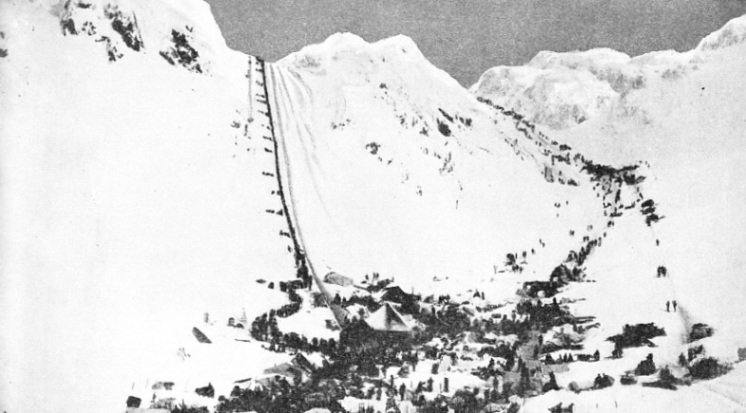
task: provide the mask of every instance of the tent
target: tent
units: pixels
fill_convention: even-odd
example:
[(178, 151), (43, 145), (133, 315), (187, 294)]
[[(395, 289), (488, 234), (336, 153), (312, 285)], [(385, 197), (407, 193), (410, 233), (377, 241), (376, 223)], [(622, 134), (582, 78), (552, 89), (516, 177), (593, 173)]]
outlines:
[(377, 331), (404, 332), (409, 332), (413, 329), (405, 322), (403, 318), (389, 303), (385, 303), (380, 309), (370, 315), (365, 321), (370, 328)]
[(293, 366), (309, 374), (315, 370), (314, 366), (302, 353), (298, 353), (290, 362)]

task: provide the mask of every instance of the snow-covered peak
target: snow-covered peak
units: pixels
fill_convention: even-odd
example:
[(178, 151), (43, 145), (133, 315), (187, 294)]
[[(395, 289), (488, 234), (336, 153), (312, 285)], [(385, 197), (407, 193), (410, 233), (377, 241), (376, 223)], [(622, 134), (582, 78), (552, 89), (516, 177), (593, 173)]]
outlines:
[(202, 40), (216, 46), (225, 46), (225, 41), (211, 11), (210, 5), (202, 0), (151, 0), (144, 2), (129, 0), (45, 0), (40, 4), (47, 4), (60, 16), (78, 15), (99, 16), (105, 14), (107, 10), (116, 9), (128, 14), (134, 14), (137, 19), (137, 24), (143, 32), (143, 36), (146, 41), (153, 40), (162, 33), (167, 32), (169, 27), (188, 26), (199, 31)]
[(742, 43), (746, 37), (746, 15), (731, 21), (705, 38), (696, 49), (682, 53), (671, 50), (655, 52), (633, 57), (621, 52), (606, 48), (561, 53), (545, 51), (539, 53), (525, 66), (499, 66), (488, 70), (471, 89), (472, 93), (523, 114), (534, 122), (556, 129), (564, 129), (584, 123), (592, 119), (624, 119), (637, 125), (655, 123), (644, 103), (635, 98), (638, 92), (648, 89), (651, 84), (676, 81), (697, 69), (708, 57), (710, 51), (723, 50)]
[(308, 62), (316, 62), (320, 59), (327, 58), (337, 59), (340, 55), (351, 53), (374, 55), (385, 58), (396, 58), (405, 55), (418, 59), (424, 57), (415, 42), (410, 38), (404, 35), (398, 35), (371, 43), (366, 41), (358, 35), (347, 32), (340, 32), (331, 35), (323, 42), (306, 46), (299, 51), (291, 54), (281, 60), (279, 64), (297, 64), (302, 61), (306, 63), (301, 66), (312, 65)]
[(732, 19), (720, 29), (706, 36), (699, 44), (696, 49), (696, 50), (705, 52), (729, 47), (743, 43), (746, 39), (746, 15)]
[(414, 41), (414, 40), (407, 36), (401, 34), (380, 40), (376, 44), (380, 49), (394, 51), (417, 56), (423, 56), (419, 48)]
[(98, 44), (101, 57), (113, 63), (130, 55), (139, 54), (159, 56), (167, 62), (196, 73), (215, 73), (225, 71), (217, 62), (230, 60), (228, 56), (237, 54), (229, 50), (207, 3), (201, 0), (155, 0), (144, 2), (129, 0), (44, 0), (32, 6), (47, 9), (58, 19), (61, 32), (68, 37), (86, 37)]
[(624, 53), (608, 48), (598, 48), (585, 51), (577, 51), (561, 53), (550, 51), (540, 51), (528, 64), (528, 66), (543, 69), (560, 66), (564, 66), (570, 68), (577, 68), (581, 67), (588, 68), (596, 66), (602, 66), (623, 64), (629, 62), (630, 56)]
[(331, 35), (322, 43), (309, 45), (303, 48), (303, 50), (307, 50), (315, 48), (333, 48), (337, 49), (358, 48), (368, 44), (363, 38), (353, 33), (347, 32), (338, 32)]
[(327, 38), (324, 42), (307, 46), (296, 52), (291, 54), (280, 60), (277, 64), (299, 71), (313, 72), (318, 75), (328, 74), (330, 70), (337, 75), (345, 76), (346, 82), (356, 83), (360, 78), (369, 78), (379, 72), (423, 74), (427, 78), (432, 78), (454, 90), (463, 90), (456, 80), (444, 71), (436, 67), (425, 57), (412, 39), (403, 35), (399, 35), (373, 42), (368, 42), (355, 34), (347, 33), (336, 33)]

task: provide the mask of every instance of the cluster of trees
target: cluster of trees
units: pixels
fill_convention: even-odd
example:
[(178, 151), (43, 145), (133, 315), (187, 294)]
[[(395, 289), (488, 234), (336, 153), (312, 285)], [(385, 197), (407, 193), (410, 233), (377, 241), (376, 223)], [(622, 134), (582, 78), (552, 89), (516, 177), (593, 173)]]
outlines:
[(220, 396), (217, 408), (217, 413), (225, 413), (241, 411), (254, 411), (258, 413), (273, 413), (278, 412), (301, 413), (314, 408), (325, 408), (334, 413), (345, 413), (346, 411), (333, 395), (323, 392), (321, 388), (313, 389), (311, 385), (299, 386), (292, 386), (286, 379), (277, 377), (268, 388), (246, 389), (235, 387), (228, 398)]
[(276, 310), (272, 310), (257, 317), (252, 323), (250, 333), (253, 338), (259, 341), (270, 342), (270, 351), (284, 352), (289, 348), (307, 352), (320, 352), (327, 355), (335, 354), (337, 351), (337, 342), (333, 339), (319, 339), (315, 337), (310, 339), (293, 332), (289, 333), (283, 333), (279, 328), (277, 322), (277, 317), (285, 318), (294, 315), (300, 310), (302, 303), (302, 298), (296, 291), (297, 287), (305, 288), (305, 283), (296, 284), (300, 281), (299, 280), (286, 283), (280, 283), (281, 289), (287, 292), (290, 303), (284, 305)]

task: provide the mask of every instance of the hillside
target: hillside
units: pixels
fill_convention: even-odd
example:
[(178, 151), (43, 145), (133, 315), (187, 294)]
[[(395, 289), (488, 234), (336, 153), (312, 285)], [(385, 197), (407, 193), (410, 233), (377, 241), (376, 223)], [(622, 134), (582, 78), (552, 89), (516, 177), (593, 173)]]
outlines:
[[(2, 319), (0, 406), (4, 411), (123, 411), (128, 396), (137, 397), (144, 407), (224, 406), (290, 385), (275, 377), (290, 377), (296, 391), (282, 390), (307, 404), (321, 392), (329, 404), (356, 410), (361, 403), (382, 410), (386, 401), (362, 396), (393, 374), (391, 387), (435, 380), (439, 386), (420, 393), (431, 404), (443, 397), (456, 404), (459, 390), (497, 388), (496, 375), (483, 377), (490, 355), (500, 347), (486, 333), (516, 343), (510, 355), (524, 360), (509, 368), (504, 357), (494, 357), (507, 383), (534, 368), (533, 384), (520, 385), (520, 396), (541, 396), (522, 403), (528, 412), (558, 400), (589, 404), (595, 398), (567, 391), (603, 372), (618, 376), (632, 369), (649, 353), (684, 381), (689, 367), (675, 367), (680, 353), (688, 352), (691, 323), (706, 322), (717, 329), (690, 367), (709, 355), (729, 364), (746, 342), (740, 326), (723, 315), (743, 310), (736, 273), (742, 267), (743, 237), (734, 234), (744, 216), (732, 206), (743, 196), (741, 156), (731, 143), (741, 126), (739, 92), (727, 86), (742, 68), (739, 22), (703, 40), (700, 60), (688, 61), (681, 79), (648, 80), (638, 98), (646, 117), (615, 118), (605, 105), (587, 106), (587, 100), (604, 101), (605, 85), (585, 90), (587, 74), (560, 78), (589, 119), (537, 115), (538, 100), (566, 98), (552, 87), (527, 98), (516, 90), (491, 94), (465, 90), (447, 74), (430, 64), (410, 38), (400, 36), (370, 44), (353, 34), (338, 34), (272, 64), (228, 49), (206, 4), (199, 0), (134, 2), (129, 0), (13, 1), (0, 2), (0, 107), (7, 108), (0, 123), (2, 210)], [(398, 373), (409, 362), (383, 355), (384, 371), (374, 373), (340, 356), (352, 330), (369, 316), (384, 328), (394, 320), (399, 331), (418, 330), (413, 342), (393, 343), (403, 353), (430, 354), (425, 338), (446, 341), (408, 377)], [(615, 346), (608, 338), (637, 323), (654, 323), (668, 334), (652, 338), (653, 347), (626, 348), (624, 358), (610, 358)], [(726, 392), (740, 385), (743, 369), (738, 366), (732, 375), (682, 388)], [(601, 351), (603, 360), (541, 367), (546, 354), (582, 354)], [(638, 385), (621, 391), (628, 408), (637, 395), (659, 391)], [(688, 106), (674, 103), (691, 98), (703, 83), (713, 94)], [(590, 60), (621, 64), (616, 52), (593, 52)], [(543, 392), (550, 368), (562, 390)], [(664, 311), (666, 300), (679, 300), (679, 313)], [(655, 276), (660, 266), (668, 267), (672, 278)], [(535, 101), (511, 107), (512, 96)], [(633, 76), (609, 75), (625, 86)], [(540, 301), (554, 313), (544, 321)], [(568, 343), (561, 342), (570, 329), (579, 330)], [(506, 384), (501, 403), (514, 395)], [(697, 128), (704, 116), (718, 120)], [(552, 62), (550, 53), (534, 60)]]
[[(613, 51), (599, 50), (571, 53), (542, 53), (525, 67), (490, 69), (471, 90), (479, 96), (489, 97), (515, 110), (522, 110), (528, 118), (548, 128), (552, 135), (602, 162), (616, 164), (644, 160), (650, 164), (653, 178), (646, 188), (652, 198), (660, 201), (666, 217), (656, 229), (657, 236), (670, 240), (663, 247), (663, 255), (678, 276), (674, 279), (678, 293), (687, 296), (692, 312), (702, 319), (717, 320), (735, 342), (743, 343), (746, 333), (740, 321), (746, 289), (742, 276), (746, 244), (740, 230), (746, 222), (743, 210), (734, 207), (744, 196), (744, 153), (740, 143), (744, 135), (744, 106), (740, 98), (746, 90), (740, 76), (746, 66), (745, 54), (746, 18), (740, 16), (701, 41), (696, 49), (683, 53), (657, 52), (631, 58)], [(583, 122), (564, 117), (557, 111), (562, 108), (582, 114)], [(544, 89), (551, 91), (553, 103), (532, 92)], [(511, 90), (506, 101), (498, 90)], [(538, 71), (543, 74), (529, 79), (526, 74)], [(493, 77), (498, 73), (513, 73), (506, 77)], [(712, 306), (711, 302), (720, 302), (725, 305)]]
[[(276, 188), (260, 174), (267, 165), (257, 138), (245, 130), (248, 117), (247, 57), (227, 49), (206, 4), (200, 1), (172, 2), (77, 1), (60, 10), (49, 2), (5, 1), (0, 4), (0, 25), (7, 56), (0, 60), (0, 104), (4, 109), (0, 125), (2, 168), (2, 317), (3, 322), (1, 408), (8, 411), (121, 411), (134, 381), (141, 385), (156, 374), (179, 371), (177, 350), (192, 339), (190, 328), (207, 310), (214, 316), (245, 310), (252, 317), (268, 306), (285, 302), (284, 294), (262, 292), (263, 303), (250, 295), (258, 278), (273, 281), (295, 271), (291, 254), (279, 240), (284, 221), (265, 218), (265, 210), (281, 204), (270, 192)], [(202, 73), (195, 72), (188, 61), (171, 65), (159, 52), (172, 50), (183, 34), (197, 52)], [(136, 23), (122, 35), (114, 29), (116, 19)], [(126, 32), (141, 40), (140, 51), (128, 47), (125, 42)], [(108, 59), (111, 46), (117, 49), (115, 61)], [(77, 35), (63, 29), (74, 25)]]
[[(275, 86), (276, 115), (287, 150), (301, 229), (305, 232), (309, 256), (322, 258), (324, 267), (357, 277), (371, 271), (398, 277), (407, 287), (424, 288), (426, 279), (465, 276), (470, 272), (494, 275), (494, 265), (500, 265), (507, 253), (539, 249), (539, 239), (561, 240), (583, 214), (590, 223), (603, 215), (592, 191), (544, 180), (544, 160), (509, 120), (495, 113), (472, 98), (447, 75), (431, 66), (408, 38), (400, 37), (369, 45), (353, 35), (337, 35), (321, 45), (309, 47), (271, 67), (271, 83)], [(558, 219), (554, 203), (577, 199)]]

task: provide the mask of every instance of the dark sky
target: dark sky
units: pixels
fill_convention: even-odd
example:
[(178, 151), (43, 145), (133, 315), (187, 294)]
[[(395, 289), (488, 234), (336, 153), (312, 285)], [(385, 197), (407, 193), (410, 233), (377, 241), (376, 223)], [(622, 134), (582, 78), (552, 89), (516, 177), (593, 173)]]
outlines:
[(566, 51), (608, 47), (634, 55), (656, 50), (673, 49), (681, 51), (693, 48), (702, 37), (719, 28), (730, 19), (746, 13), (746, 0), (409, 0), (207, 0), (230, 47), (274, 61), (309, 44), (321, 42), (334, 32), (349, 31), (371, 42), (398, 34), (404, 34), (414, 39), (424, 54), (432, 63), (448, 72), (466, 87), (472, 85), (486, 69), (498, 65), (519, 65), (525, 63), (541, 50)]

